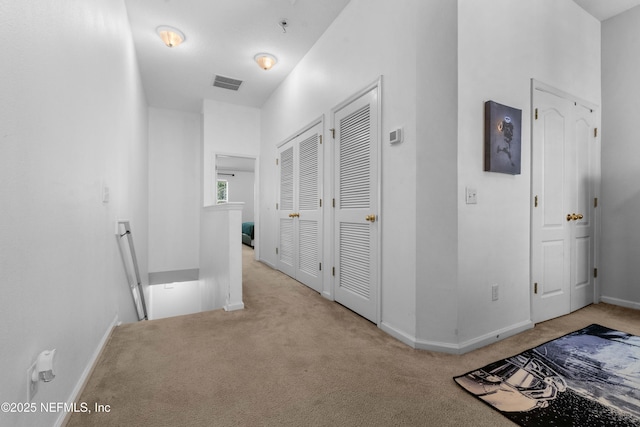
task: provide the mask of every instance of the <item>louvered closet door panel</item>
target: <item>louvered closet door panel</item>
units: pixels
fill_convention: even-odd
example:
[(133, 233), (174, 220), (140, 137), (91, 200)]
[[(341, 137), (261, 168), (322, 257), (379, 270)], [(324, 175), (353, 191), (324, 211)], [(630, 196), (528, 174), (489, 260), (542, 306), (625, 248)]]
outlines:
[(294, 200), (295, 194), (294, 151), (294, 145), (290, 143), (280, 147), (278, 159), (279, 169), (278, 216), (278, 238), (277, 268), (281, 271), (291, 276), (295, 275), (296, 256), (295, 235), (295, 226), (294, 217), (291, 216), (294, 212), (295, 205)]
[(317, 291), (322, 292), (322, 280), (320, 267), (322, 250), (321, 240), (322, 224), (322, 209), (320, 205), (322, 160), (320, 140), (321, 125), (318, 124), (302, 134), (297, 138), (298, 144), (298, 162), (297, 175), (299, 184), (297, 194), (297, 211), (300, 216), (296, 218), (297, 224), (298, 263), (296, 273), (296, 279)]
[(322, 209), (320, 202), (322, 191), (322, 155), (320, 139), (323, 124), (319, 122), (279, 148), (279, 188), (278, 199), (279, 207), (278, 214), (279, 222), (278, 269), (320, 293), (322, 290), (321, 260), (322, 254)]
[[(336, 202), (334, 230), (334, 251), (336, 272), (334, 291), (336, 301), (348, 307), (373, 322), (378, 322), (377, 250), (377, 236), (378, 230), (377, 211), (378, 203), (377, 162), (378, 134), (377, 87), (334, 113), (334, 122), (336, 133), (336, 145), (334, 149), (335, 188)], [(377, 219), (371, 222), (366, 219), (372, 216)]]

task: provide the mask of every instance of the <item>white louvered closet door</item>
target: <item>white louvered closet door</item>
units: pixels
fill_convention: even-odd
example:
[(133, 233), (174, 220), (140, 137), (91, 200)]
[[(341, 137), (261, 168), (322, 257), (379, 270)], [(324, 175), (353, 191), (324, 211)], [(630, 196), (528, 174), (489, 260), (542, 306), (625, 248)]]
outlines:
[(282, 146), (279, 151), (280, 174), (279, 209), (279, 236), (278, 267), (281, 271), (317, 291), (322, 292), (321, 260), (322, 254), (322, 223), (321, 188), (322, 160), (320, 138), (322, 127), (319, 123)]
[(297, 237), (298, 259), (296, 273), (296, 279), (310, 287), (318, 292), (322, 292), (321, 260), (322, 254), (322, 246), (321, 242), (322, 230), (321, 184), (322, 160), (320, 140), (321, 127), (319, 123), (298, 137), (298, 160), (297, 215), (295, 219), (297, 223)]
[(290, 276), (295, 277), (296, 252), (295, 245), (294, 222), (295, 208), (294, 197), (296, 189), (295, 181), (294, 148), (293, 140), (279, 149), (279, 185), (278, 208), (278, 232), (279, 240), (277, 252), (277, 268), (281, 271)]
[(377, 87), (335, 112), (334, 123), (336, 133), (334, 153), (335, 175), (335, 208), (334, 231), (335, 283), (334, 288), (335, 300), (375, 323), (378, 321), (378, 279), (377, 275), (378, 241), (377, 235), (378, 231), (377, 211), (378, 207), (378, 136)]

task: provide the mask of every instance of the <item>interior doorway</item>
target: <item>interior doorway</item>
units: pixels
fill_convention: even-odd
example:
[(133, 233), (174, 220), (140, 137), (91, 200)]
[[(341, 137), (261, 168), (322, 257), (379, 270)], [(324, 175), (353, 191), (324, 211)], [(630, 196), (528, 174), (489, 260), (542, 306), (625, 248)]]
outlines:
[[(212, 188), (215, 193), (214, 197), (215, 203), (236, 202), (244, 202), (242, 221), (243, 225), (253, 223), (252, 235), (248, 237), (249, 244), (254, 250), (254, 258), (259, 260), (259, 187), (258, 182), (259, 170), (258, 156), (223, 153), (214, 153), (214, 169)], [(226, 191), (225, 198), (221, 199), (219, 183), (225, 183)], [(237, 237), (241, 238), (241, 230)]]

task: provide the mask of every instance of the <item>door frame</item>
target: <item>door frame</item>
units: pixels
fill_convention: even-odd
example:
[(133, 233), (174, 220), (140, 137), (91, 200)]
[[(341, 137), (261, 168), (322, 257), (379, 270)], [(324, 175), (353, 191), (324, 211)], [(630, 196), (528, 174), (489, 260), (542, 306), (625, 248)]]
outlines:
[[(596, 114), (595, 123), (596, 129), (600, 129), (601, 119), (601, 111), (599, 106), (552, 86), (532, 78), (530, 92), (530, 151), (531, 155), (530, 188), (530, 242), (529, 246), (530, 254), (530, 306), (530, 319), (535, 319), (534, 306), (533, 249), (534, 242), (532, 237), (533, 233), (533, 218), (535, 206), (534, 181), (534, 169), (540, 166), (535, 164), (533, 153), (534, 145), (535, 95), (536, 91), (545, 92), (565, 99), (593, 110)], [(593, 198), (601, 200), (600, 194), (601, 190), (601, 132), (598, 132), (595, 138), (593, 177)], [(593, 235), (594, 252), (593, 257), (593, 268), (598, 269), (600, 255), (601, 219), (600, 204), (597, 206), (593, 207), (593, 218), (594, 222)], [(594, 285), (593, 292), (593, 304), (600, 303), (600, 291), (599, 278), (594, 275), (593, 280)]]
[(214, 151), (212, 154), (212, 190), (214, 194), (217, 190), (216, 181), (217, 183), (218, 167), (217, 157), (233, 157), (253, 160), (254, 166), (254, 218), (255, 235), (254, 236), (254, 260), (260, 260), (260, 244), (260, 232), (261, 228), (259, 219), (260, 217), (259, 171), (260, 155), (242, 154), (218, 151)]
[[(378, 213), (376, 222), (378, 227), (377, 242), (376, 240), (377, 250), (376, 259), (377, 279), (373, 286), (375, 287), (377, 296), (376, 307), (376, 321), (374, 322), (379, 328), (382, 322), (382, 238), (383, 222), (382, 199), (382, 112), (382, 93), (383, 77), (381, 74), (378, 78), (332, 108), (330, 113), (331, 119), (331, 131), (336, 129), (335, 117), (336, 113), (340, 110), (374, 89), (376, 90), (377, 113), (377, 157), (376, 161), (377, 175), (377, 203), (376, 210)], [(331, 198), (335, 200), (335, 172), (336, 168), (335, 159), (335, 139), (331, 138), (333, 143), (330, 147), (328, 155), (330, 159), (330, 178)], [(330, 246), (330, 257), (333, 265), (336, 259), (334, 235), (336, 226), (335, 221), (335, 209), (331, 209), (329, 221), (330, 223), (329, 231), (332, 238), (332, 243)], [(331, 285), (327, 292), (322, 294), (330, 300), (335, 301), (335, 289), (336, 283), (335, 276), (330, 275)]]

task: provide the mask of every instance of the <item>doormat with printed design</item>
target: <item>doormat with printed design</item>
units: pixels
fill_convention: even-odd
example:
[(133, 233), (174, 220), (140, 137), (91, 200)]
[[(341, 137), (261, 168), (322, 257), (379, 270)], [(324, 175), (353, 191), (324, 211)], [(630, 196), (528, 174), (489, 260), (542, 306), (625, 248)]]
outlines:
[(523, 352), (454, 378), (461, 387), (514, 422), (522, 426), (640, 426), (640, 337), (594, 324)]

